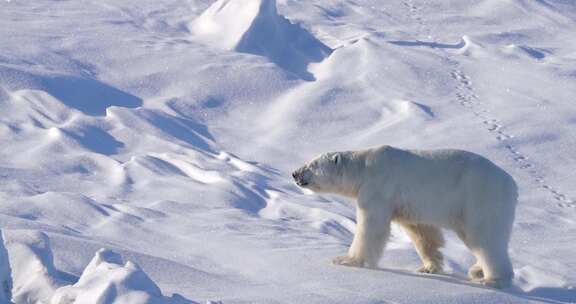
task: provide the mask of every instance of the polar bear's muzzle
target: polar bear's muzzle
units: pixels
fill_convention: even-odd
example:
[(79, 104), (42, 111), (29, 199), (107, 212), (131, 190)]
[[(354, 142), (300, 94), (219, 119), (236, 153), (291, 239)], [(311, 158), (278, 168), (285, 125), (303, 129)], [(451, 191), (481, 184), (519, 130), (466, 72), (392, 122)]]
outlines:
[(292, 173), (292, 177), (293, 177), (297, 185), (302, 187), (308, 185), (309, 183), (310, 182), (306, 180), (306, 176), (304, 168), (300, 168)]

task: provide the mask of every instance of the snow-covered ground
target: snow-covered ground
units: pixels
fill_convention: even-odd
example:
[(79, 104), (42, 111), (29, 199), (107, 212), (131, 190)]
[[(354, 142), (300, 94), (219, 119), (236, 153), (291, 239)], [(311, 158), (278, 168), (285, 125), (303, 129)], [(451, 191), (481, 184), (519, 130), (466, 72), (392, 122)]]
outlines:
[[(572, 0), (420, 0), (388, 1), (366, 0), (162, 0), (11, 1), (0, 2), (0, 229), (0, 304), (9, 298), (18, 303), (235, 303), (576, 303), (576, 3)], [(385, 144), (406, 148), (460, 148), (483, 154), (513, 174), (521, 189), (511, 248), (516, 275), (513, 288), (499, 292), (470, 283), (464, 278), (473, 258), (452, 233), (447, 232), (446, 275), (414, 274), (420, 262), (406, 235), (396, 227), (378, 271), (331, 266), (330, 259), (345, 252), (354, 232), (354, 205), (343, 198), (307, 194), (293, 185), (289, 172), (320, 152), (365, 148)]]

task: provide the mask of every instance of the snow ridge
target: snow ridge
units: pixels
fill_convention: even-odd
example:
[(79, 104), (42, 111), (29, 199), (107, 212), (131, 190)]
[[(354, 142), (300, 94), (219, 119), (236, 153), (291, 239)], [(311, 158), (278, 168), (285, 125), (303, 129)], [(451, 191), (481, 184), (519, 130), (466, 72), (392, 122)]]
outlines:
[(281, 67), (297, 75), (305, 80), (314, 80), (313, 75), (306, 70), (309, 63), (321, 61), (330, 54), (332, 50), (299, 25), (292, 23), (277, 12), (276, 0), (218, 0), (190, 25), (191, 31), (200, 40), (224, 50), (230, 50), (264, 56)]
[(2, 230), (0, 234), (4, 236), (4, 241), (0, 243), (0, 303), (8, 303), (11, 299), (15, 303), (48, 303), (52, 304), (95, 303), (109, 304), (116, 303), (147, 304), (151, 303), (160, 304), (194, 304), (178, 295), (165, 298), (159, 288), (138, 265), (130, 261), (123, 263), (122, 257), (116, 252), (101, 248), (84, 270), (77, 282), (67, 281), (74, 276), (64, 274), (56, 270), (49, 238), (45, 233), (26, 230)]

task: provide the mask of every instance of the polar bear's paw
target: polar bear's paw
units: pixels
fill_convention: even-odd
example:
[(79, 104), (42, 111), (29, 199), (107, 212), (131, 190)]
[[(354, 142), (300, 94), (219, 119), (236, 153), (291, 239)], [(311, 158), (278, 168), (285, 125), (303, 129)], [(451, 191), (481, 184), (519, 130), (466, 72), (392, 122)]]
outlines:
[(363, 259), (347, 256), (338, 256), (332, 260), (332, 263), (336, 265), (340, 265), (354, 267), (363, 267), (364, 265), (364, 261)]
[(439, 274), (443, 273), (442, 266), (437, 264), (427, 264), (429, 265), (424, 265), (417, 269), (417, 272), (420, 273), (435, 274)]
[(469, 268), (468, 275), (471, 280), (479, 280), (483, 279), (484, 276), (482, 268), (480, 265), (475, 264), (470, 269)]
[(510, 280), (506, 279), (483, 279), (478, 281), (485, 286), (497, 289), (502, 289), (507, 288), (511, 286), (511, 284)]

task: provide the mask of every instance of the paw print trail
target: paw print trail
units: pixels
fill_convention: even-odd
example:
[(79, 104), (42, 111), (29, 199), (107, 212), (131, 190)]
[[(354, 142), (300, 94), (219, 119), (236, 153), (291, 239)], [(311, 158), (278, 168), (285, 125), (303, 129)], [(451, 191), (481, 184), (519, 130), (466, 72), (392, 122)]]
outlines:
[(501, 143), (511, 159), (517, 164), (518, 168), (527, 173), (531, 178), (534, 184), (550, 194), (556, 202), (557, 206), (561, 208), (576, 208), (576, 201), (570, 198), (555, 187), (549, 184), (544, 176), (536, 170), (536, 165), (511, 142), (515, 135), (507, 131), (504, 124), (494, 117), (492, 113), (486, 108), (484, 104), (476, 93), (470, 77), (464, 72), (460, 63), (450, 58), (446, 58), (447, 65), (452, 68), (451, 75), (456, 84), (455, 89), (455, 101), (467, 111), (472, 112), (481, 122), (485, 130), (493, 134), (494, 138)]
[[(505, 124), (496, 118), (490, 111), (475, 90), (472, 79), (466, 72), (454, 53), (444, 49), (434, 49), (438, 52), (441, 52), (445, 66), (449, 68), (449, 73), (455, 84), (454, 90), (455, 102), (466, 111), (471, 112), (478, 120), (481, 124), (481, 127), (493, 135), (494, 139), (501, 143), (501, 147), (505, 150), (511, 159), (516, 163), (518, 168), (529, 175), (534, 185), (549, 194), (555, 202), (557, 207), (562, 208), (571, 208), (576, 209), (576, 199), (570, 198), (557, 187), (550, 184), (544, 175), (538, 170), (534, 162), (516, 147), (512, 141), (516, 136), (507, 130)], [(411, 17), (418, 25), (418, 36), (432, 37), (431, 30), (422, 14), (420, 9), (413, 0), (407, 0), (402, 3), (408, 10)]]

